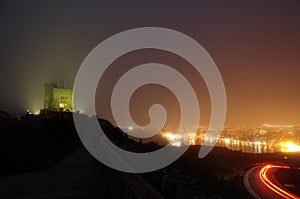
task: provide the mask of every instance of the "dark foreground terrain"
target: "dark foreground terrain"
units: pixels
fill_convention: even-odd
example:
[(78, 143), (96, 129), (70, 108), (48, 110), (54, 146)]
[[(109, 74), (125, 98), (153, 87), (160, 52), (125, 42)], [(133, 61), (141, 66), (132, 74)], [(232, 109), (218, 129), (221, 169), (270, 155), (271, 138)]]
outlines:
[[(191, 146), (186, 153), (169, 167), (153, 172), (139, 175), (122, 173), (109, 168), (95, 160), (82, 145), (75, 130), (71, 113), (62, 113), (51, 118), (45, 118), (28, 115), (19, 120), (5, 119), (0, 120), (1, 135), (0, 144), (1, 163), (0, 168), (0, 199), (13, 198), (102, 198), (174, 198), (180, 199), (219, 198), (252, 198), (244, 187), (243, 176), (248, 169), (259, 163), (276, 163), (294, 166), (300, 166), (300, 155), (276, 153), (272, 154), (247, 154), (237, 151), (230, 151), (224, 148), (215, 147), (208, 156), (202, 159), (197, 157), (200, 146)], [(115, 127), (105, 120), (98, 120), (109, 139), (117, 145), (129, 151), (140, 152), (152, 151), (161, 147), (154, 143), (137, 142), (129, 138), (126, 133)], [(293, 189), (299, 189), (296, 178)], [(279, 170), (276, 175), (281, 176)]]

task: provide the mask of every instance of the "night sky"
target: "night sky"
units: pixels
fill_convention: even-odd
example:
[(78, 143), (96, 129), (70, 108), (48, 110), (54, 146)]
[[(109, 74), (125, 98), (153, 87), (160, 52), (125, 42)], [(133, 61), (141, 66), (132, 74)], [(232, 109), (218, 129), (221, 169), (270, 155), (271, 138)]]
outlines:
[[(201, 1), (109, 1), (105, 2), (93, 1), (1, 1), (0, 7), (1, 43), (0, 63), (1, 67), (0, 102), (0, 109), (12, 113), (22, 114), (27, 108), (34, 112), (43, 107), (43, 83), (48, 82), (59, 82), (64, 79), (66, 87), (72, 87), (77, 71), (87, 54), (102, 41), (115, 34), (125, 30), (139, 27), (152, 26), (170, 28), (186, 34), (198, 41), (209, 53), (217, 65), (222, 75), (226, 89), (228, 101), (228, 108), (226, 125), (260, 125), (264, 123), (300, 124), (300, 22), (300, 1), (294, 0), (227, 0), (217, 0)], [(184, 60), (170, 53), (153, 50), (144, 50), (126, 54), (115, 61), (104, 77), (99, 83), (96, 97), (98, 114), (102, 117), (112, 120), (109, 108), (110, 93), (113, 85), (121, 74), (133, 66), (151, 61), (170, 65), (185, 75), (193, 85), (199, 99), (202, 119), (201, 124), (208, 125), (210, 114), (210, 104), (208, 92), (203, 81), (200, 76), (194, 75), (192, 67)], [(180, 114), (178, 103), (172, 94), (167, 89), (154, 85), (149, 85), (138, 90), (132, 98), (131, 105), (133, 117), (139, 124), (146, 124), (149, 118), (145, 118), (147, 107), (154, 103), (161, 103), (165, 105), (169, 113), (168, 126), (176, 125)]]

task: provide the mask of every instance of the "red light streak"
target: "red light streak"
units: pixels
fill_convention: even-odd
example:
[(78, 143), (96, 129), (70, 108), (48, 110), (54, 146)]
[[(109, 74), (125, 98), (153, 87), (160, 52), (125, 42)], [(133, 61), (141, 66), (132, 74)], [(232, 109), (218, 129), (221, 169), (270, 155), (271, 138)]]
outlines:
[(287, 199), (300, 199), (300, 198), (290, 193), (285, 190), (284, 190), (277, 186), (273, 183), (270, 180), (267, 176), (267, 172), (271, 169), (278, 168), (290, 169), (291, 168), (287, 166), (283, 166), (273, 165), (270, 164), (265, 166), (260, 170), (259, 174), (261, 181), (270, 189), (281, 196)]

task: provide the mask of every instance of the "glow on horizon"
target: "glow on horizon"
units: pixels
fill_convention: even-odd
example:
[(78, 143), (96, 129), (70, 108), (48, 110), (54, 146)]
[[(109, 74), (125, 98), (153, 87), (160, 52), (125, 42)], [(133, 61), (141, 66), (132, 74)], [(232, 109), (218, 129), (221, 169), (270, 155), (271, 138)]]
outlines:
[(291, 125), (287, 125), (273, 124), (269, 124), (265, 123), (264, 125), (263, 123), (263, 127), (270, 128), (293, 128), (293, 126)]
[(164, 133), (162, 134), (163, 136), (164, 137), (169, 141), (172, 146), (180, 147), (182, 144), (182, 135), (178, 134), (174, 134), (169, 132)]
[(281, 152), (300, 152), (300, 145), (297, 144), (293, 142), (289, 141), (287, 142), (283, 142), (280, 144), (281, 148)]

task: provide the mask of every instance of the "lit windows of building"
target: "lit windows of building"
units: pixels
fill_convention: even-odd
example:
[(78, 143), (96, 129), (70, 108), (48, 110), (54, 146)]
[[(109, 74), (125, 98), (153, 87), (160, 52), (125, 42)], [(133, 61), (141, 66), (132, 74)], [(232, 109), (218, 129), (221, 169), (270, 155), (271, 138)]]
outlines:
[(47, 110), (53, 110), (58, 111), (56, 110), (67, 111), (73, 111), (73, 91), (72, 89), (58, 88), (56, 84), (51, 83), (47, 83), (45, 84), (44, 95), (44, 109)]

